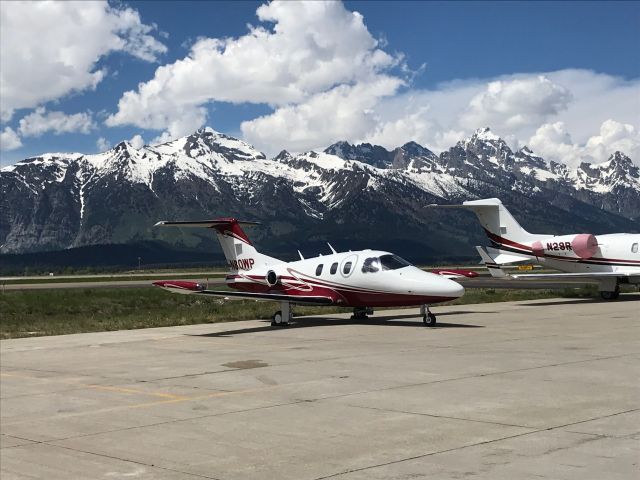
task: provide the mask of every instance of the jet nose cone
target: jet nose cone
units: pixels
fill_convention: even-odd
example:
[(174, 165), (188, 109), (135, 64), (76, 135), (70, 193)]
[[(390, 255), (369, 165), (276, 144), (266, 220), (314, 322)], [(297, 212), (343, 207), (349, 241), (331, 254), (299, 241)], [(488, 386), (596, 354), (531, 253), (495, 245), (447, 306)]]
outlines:
[(449, 294), (451, 297), (458, 298), (464, 295), (465, 291), (464, 287), (460, 284), (454, 281), (450, 280), (449, 279), (450, 284), (449, 289)]

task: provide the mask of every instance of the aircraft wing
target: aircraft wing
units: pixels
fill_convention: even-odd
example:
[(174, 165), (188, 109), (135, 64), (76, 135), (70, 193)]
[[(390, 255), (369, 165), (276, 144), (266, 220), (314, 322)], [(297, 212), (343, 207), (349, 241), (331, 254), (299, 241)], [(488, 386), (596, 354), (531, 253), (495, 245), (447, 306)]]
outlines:
[(203, 285), (196, 282), (186, 281), (179, 281), (163, 280), (154, 282), (153, 285), (164, 289), (173, 293), (202, 295), (206, 295), (227, 298), (241, 298), (268, 301), (286, 301), (301, 305), (312, 305), (321, 306), (334, 304), (334, 299), (328, 296), (314, 296), (292, 295), (273, 293), (262, 293), (235, 291), (224, 291), (207, 290)]
[(633, 277), (640, 276), (640, 273), (620, 272), (585, 272), (581, 273), (549, 273), (531, 274), (509, 275), (513, 278), (520, 279), (552, 279), (556, 278), (560, 279), (565, 278), (573, 278), (577, 279), (581, 278), (590, 279), (596, 279), (610, 277), (608, 278), (629, 277)]
[(546, 273), (524, 274), (512, 274), (505, 272), (495, 260), (494, 256), (489, 254), (484, 247), (476, 246), (478, 252), (482, 259), (482, 261), (489, 271), (492, 277), (507, 279), (522, 279), (526, 280), (547, 279), (589, 279), (596, 280), (605, 278), (636, 277), (640, 277), (640, 273), (636, 272), (593, 272), (571, 273), (562, 272), (560, 273)]

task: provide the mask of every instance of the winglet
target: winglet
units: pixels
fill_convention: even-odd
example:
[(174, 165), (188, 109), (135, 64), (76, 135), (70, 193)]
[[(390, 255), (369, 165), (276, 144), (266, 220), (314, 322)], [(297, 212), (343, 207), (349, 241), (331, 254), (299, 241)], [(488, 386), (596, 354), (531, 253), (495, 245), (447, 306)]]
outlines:
[(482, 261), (489, 271), (492, 277), (499, 278), (511, 278), (491, 257), (481, 246), (476, 246), (476, 249), (481, 257)]
[(332, 247), (332, 246), (328, 241), (327, 243), (333, 254), (339, 253)]

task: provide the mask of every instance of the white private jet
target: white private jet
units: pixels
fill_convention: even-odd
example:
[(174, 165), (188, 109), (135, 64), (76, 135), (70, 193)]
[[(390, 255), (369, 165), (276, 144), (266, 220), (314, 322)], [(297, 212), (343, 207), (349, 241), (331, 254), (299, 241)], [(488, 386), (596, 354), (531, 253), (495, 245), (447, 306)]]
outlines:
[[(523, 279), (581, 279), (597, 281), (602, 298), (609, 300), (619, 297), (619, 284), (624, 283), (640, 284), (640, 234), (621, 233), (598, 235), (584, 233), (556, 236), (549, 234), (531, 234), (522, 228), (498, 198), (493, 198), (465, 202), (461, 205), (431, 205), (437, 208), (461, 208), (474, 211), (494, 247), (476, 247), (483, 261), (493, 276)], [(501, 265), (524, 261), (534, 262), (565, 273), (509, 275), (502, 270)]]
[(354, 318), (365, 320), (375, 307), (421, 306), (421, 314), (425, 325), (432, 326), (436, 325), (436, 317), (429, 309), (429, 305), (452, 300), (463, 295), (465, 288), (447, 277), (478, 276), (475, 272), (460, 270), (441, 270), (438, 274), (423, 271), (400, 257), (389, 252), (369, 250), (337, 252), (330, 246), (333, 254), (305, 259), (301, 253), (299, 261), (285, 262), (258, 252), (242, 229), (240, 225), (256, 225), (256, 222), (242, 222), (232, 218), (223, 218), (214, 220), (189, 222), (158, 222), (155, 226), (168, 227), (203, 227), (215, 230), (230, 269), (225, 281), (232, 291), (213, 291), (196, 282), (180, 281), (155, 281), (153, 285), (178, 293), (279, 301), (282, 308), (272, 316), (272, 326), (286, 326), (292, 317), (291, 305), (332, 305), (344, 307), (354, 307)]

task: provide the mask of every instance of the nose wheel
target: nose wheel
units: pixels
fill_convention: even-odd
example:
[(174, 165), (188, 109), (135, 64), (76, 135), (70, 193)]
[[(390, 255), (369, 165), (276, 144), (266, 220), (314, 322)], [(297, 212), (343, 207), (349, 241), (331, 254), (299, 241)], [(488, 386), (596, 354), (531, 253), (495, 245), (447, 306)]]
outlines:
[(424, 325), (429, 327), (433, 327), (436, 325), (437, 321), (435, 314), (431, 312), (428, 305), (422, 305), (420, 309)]

